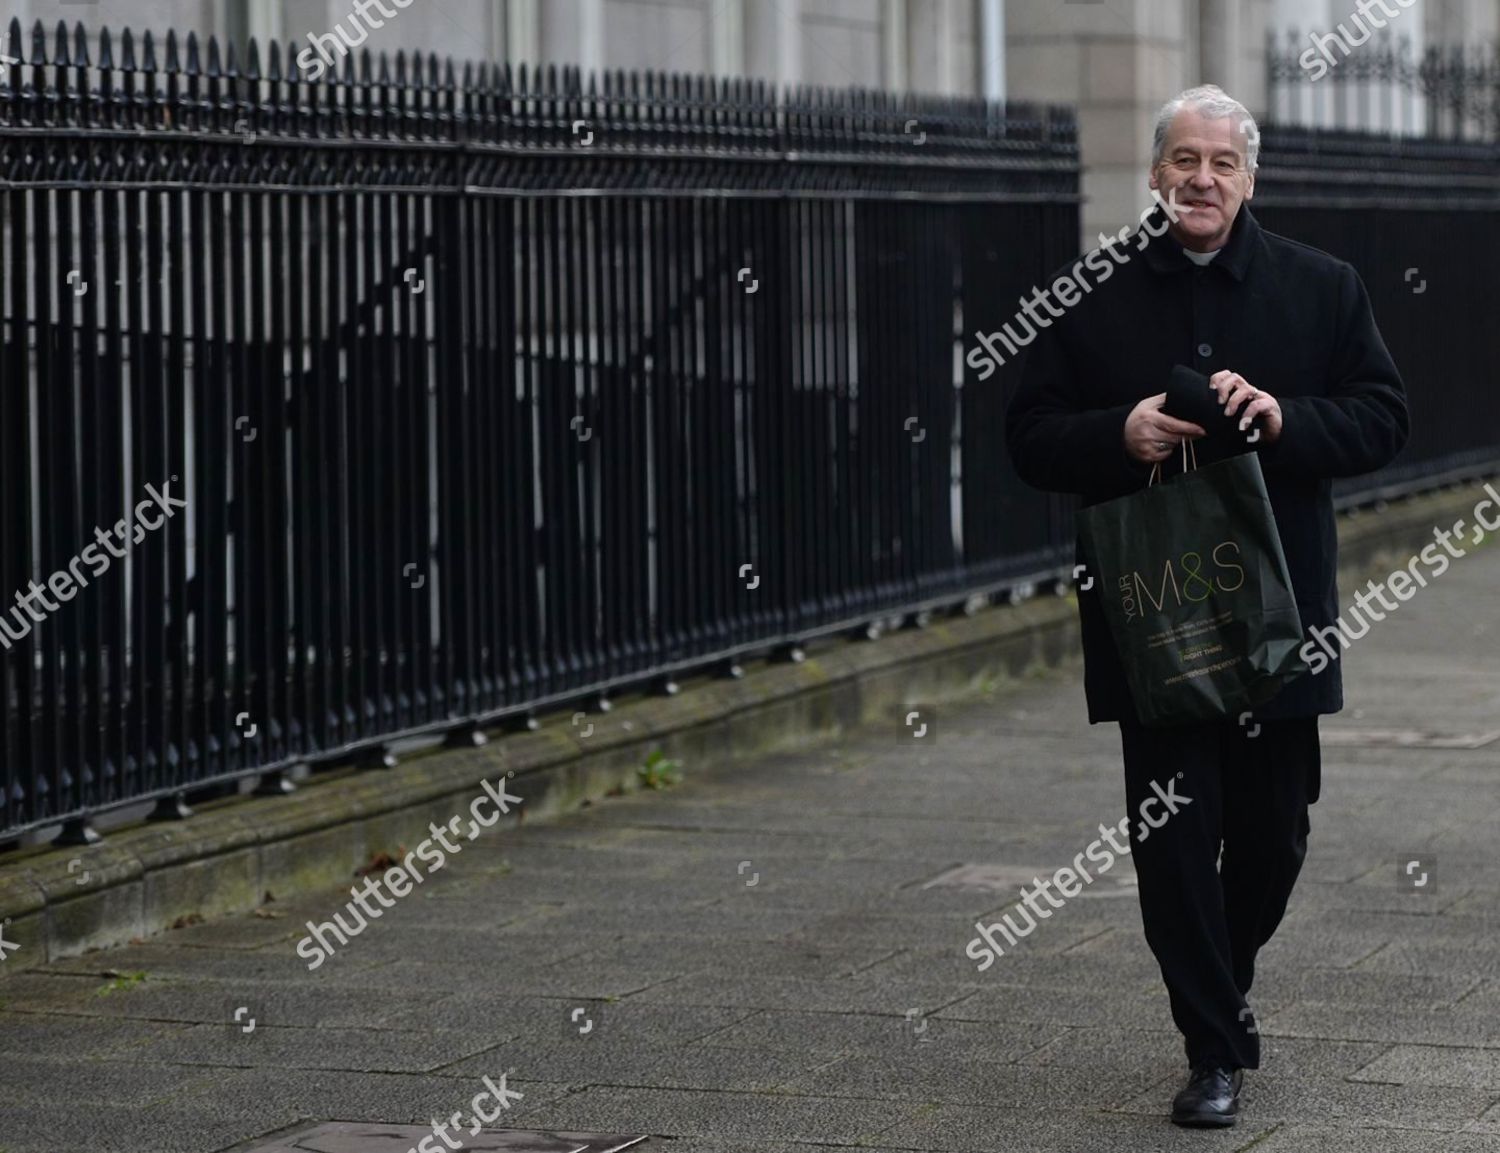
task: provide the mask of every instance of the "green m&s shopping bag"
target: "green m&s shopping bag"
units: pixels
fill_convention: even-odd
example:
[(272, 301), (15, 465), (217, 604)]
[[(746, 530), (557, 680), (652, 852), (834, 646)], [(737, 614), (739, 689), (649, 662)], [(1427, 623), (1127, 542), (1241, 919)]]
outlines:
[(1270, 700), (1286, 682), (1310, 670), (1298, 653), (1303, 631), (1258, 458), (1252, 451), (1184, 472), (1158, 484), (1159, 465), (1144, 490), (1078, 511), (1081, 544), (1142, 725), (1157, 727), (1236, 716)]

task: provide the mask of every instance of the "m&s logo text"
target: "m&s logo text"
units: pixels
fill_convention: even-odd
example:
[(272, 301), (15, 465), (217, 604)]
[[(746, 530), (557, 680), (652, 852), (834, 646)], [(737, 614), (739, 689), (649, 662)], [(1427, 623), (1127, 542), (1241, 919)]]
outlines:
[(1235, 591), (1244, 585), (1245, 574), (1242, 566), (1233, 562), (1240, 556), (1240, 548), (1234, 540), (1224, 540), (1214, 547), (1209, 554), (1213, 569), (1205, 574), (1203, 553), (1188, 551), (1164, 561), (1159, 582), (1153, 583), (1138, 570), (1120, 576), (1117, 585), (1127, 623), (1146, 616), (1148, 604), (1156, 613), (1181, 607), (1186, 603), (1201, 603), (1215, 594)]

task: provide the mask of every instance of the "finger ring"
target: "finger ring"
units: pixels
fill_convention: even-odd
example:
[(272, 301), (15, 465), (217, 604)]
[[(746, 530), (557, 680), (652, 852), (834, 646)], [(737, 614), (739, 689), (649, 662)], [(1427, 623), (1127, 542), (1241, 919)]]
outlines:
[(1160, 441), (1156, 441), (1156, 447), (1164, 450), (1169, 448), (1170, 444), (1168, 442)]

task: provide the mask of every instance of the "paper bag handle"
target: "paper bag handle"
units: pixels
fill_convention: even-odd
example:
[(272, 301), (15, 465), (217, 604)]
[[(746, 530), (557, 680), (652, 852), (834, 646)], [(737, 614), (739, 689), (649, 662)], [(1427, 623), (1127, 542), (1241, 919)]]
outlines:
[[(1183, 458), (1183, 472), (1192, 471), (1197, 469), (1196, 450), (1188, 438), (1184, 438), (1182, 442)], [(1148, 482), (1148, 488), (1160, 478), (1160, 462), (1154, 462)], [(1188, 466), (1188, 460), (1191, 451), (1192, 466), (1191, 470)]]

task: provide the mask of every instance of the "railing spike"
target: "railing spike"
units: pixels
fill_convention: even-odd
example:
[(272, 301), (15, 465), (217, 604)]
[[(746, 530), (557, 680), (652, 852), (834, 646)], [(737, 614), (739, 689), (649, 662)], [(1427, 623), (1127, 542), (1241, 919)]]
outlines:
[(79, 66), (89, 66), (90, 60), (87, 32), (82, 22), (79, 21), (75, 23), (73, 56), (75, 64)]
[(207, 74), (216, 78), (222, 73), (219, 43), (216, 36), (210, 34), (207, 44)]

